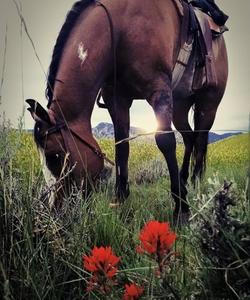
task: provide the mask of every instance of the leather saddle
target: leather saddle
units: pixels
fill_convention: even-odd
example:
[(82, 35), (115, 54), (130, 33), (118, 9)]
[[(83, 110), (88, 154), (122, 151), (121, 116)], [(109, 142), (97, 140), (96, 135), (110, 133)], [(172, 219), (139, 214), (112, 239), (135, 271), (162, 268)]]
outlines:
[(174, 0), (179, 12), (182, 17), (181, 34), (181, 49), (180, 49), (176, 64), (173, 71), (172, 88), (176, 88), (183, 75), (193, 50), (196, 54), (195, 59), (195, 68), (193, 76), (193, 80), (192, 89), (195, 90), (205, 86), (215, 86), (217, 83), (215, 68), (215, 61), (212, 48), (212, 42), (214, 37), (213, 32), (217, 32), (219, 36), (221, 33), (220, 26), (216, 25), (208, 14), (204, 13), (200, 8), (194, 7), (191, 4), (184, 1)]
[[(206, 86), (213, 86), (217, 84), (217, 80), (215, 68), (215, 61), (212, 46), (212, 31), (211, 31), (207, 15), (200, 10), (194, 7), (194, 13), (196, 17), (198, 24), (198, 31), (197, 36), (199, 52), (200, 56), (200, 60), (198, 63), (195, 73), (193, 84), (193, 89), (199, 89), (202, 84), (201, 77), (201, 70), (199, 72), (199, 65), (201, 69), (203, 64), (204, 64), (205, 70), (206, 82)], [(193, 9), (192, 7), (189, 9)]]

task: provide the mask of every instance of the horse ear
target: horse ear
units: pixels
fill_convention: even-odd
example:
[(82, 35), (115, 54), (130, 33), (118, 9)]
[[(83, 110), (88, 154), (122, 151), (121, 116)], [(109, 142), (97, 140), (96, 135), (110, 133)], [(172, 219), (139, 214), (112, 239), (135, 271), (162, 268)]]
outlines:
[(36, 121), (44, 122), (50, 124), (51, 124), (50, 118), (48, 112), (36, 101), (32, 99), (27, 99), (26, 102), (27, 103), (31, 106), (26, 109), (31, 113), (32, 118)]

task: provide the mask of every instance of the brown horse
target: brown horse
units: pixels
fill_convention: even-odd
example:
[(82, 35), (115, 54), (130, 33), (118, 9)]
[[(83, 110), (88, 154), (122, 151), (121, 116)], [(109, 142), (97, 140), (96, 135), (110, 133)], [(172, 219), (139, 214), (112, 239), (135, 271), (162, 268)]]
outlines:
[[(175, 203), (175, 216), (179, 213), (187, 215), (190, 209), (186, 200), (186, 188), (191, 154), (194, 153), (194, 178), (201, 175), (205, 161), (207, 147), (208, 133), (214, 121), (217, 108), (223, 96), (227, 79), (227, 56), (224, 40), (222, 35), (213, 41), (213, 49), (217, 79), (217, 83), (209, 87), (205, 85), (194, 92), (191, 85), (190, 71), (194, 65), (196, 53), (192, 52), (188, 65), (178, 86), (173, 91), (172, 84), (172, 74), (180, 48), (181, 26), (182, 18), (174, 0), (115, 0), (102, 0), (103, 6), (92, 0), (84, 0), (76, 3), (69, 13), (58, 37), (49, 71), (47, 93), (49, 102), (47, 112), (35, 100), (26, 100), (30, 105), (29, 109), (36, 122), (34, 133), (36, 143), (46, 159), (46, 165), (56, 180), (61, 178), (65, 186), (65, 178), (70, 178), (80, 186), (87, 177), (94, 180), (102, 170), (104, 163), (104, 156), (91, 132), (91, 116), (98, 91), (102, 89), (103, 98), (112, 119), (115, 131), (115, 142), (129, 137), (129, 110), (133, 99), (146, 99), (153, 109), (158, 123), (158, 130), (172, 132), (167, 134), (156, 134), (156, 143), (166, 159), (171, 182), (171, 190)], [(128, 170), (129, 142), (116, 145), (116, 197), (121, 201), (129, 196)], [(179, 174), (176, 156), (176, 140), (171, 128), (171, 122), (182, 134), (185, 146), (185, 151), (182, 168)], [(193, 105), (195, 107), (193, 132), (188, 121), (188, 112)], [(66, 165), (71, 171), (68, 176), (62, 175)], [(60, 205), (58, 200), (56, 206)]]

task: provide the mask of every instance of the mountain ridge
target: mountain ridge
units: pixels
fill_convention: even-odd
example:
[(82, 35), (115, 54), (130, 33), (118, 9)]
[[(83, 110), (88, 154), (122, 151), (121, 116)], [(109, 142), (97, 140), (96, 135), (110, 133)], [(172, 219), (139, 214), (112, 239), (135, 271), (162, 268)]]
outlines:
[[(92, 132), (95, 137), (98, 138), (107, 138), (109, 139), (114, 138), (114, 131), (113, 124), (106, 122), (101, 122), (94, 127), (92, 128)], [(218, 134), (213, 132), (209, 132), (208, 144), (209, 143), (214, 143), (218, 141), (222, 140), (235, 135), (241, 134), (243, 132), (229, 132), (221, 134)], [(142, 134), (142, 135), (147, 133), (147, 131), (139, 127), (131, 126), (130, 129), (130, 136), (133, 136)], [(180, 133), (179, 132), (175, 132), (177, 143), (183, 143), (183, 141)], [(139, 138), (145, 140), (150, 141), (155, 138), (154, 137), (153, 135), (146, 135)]]

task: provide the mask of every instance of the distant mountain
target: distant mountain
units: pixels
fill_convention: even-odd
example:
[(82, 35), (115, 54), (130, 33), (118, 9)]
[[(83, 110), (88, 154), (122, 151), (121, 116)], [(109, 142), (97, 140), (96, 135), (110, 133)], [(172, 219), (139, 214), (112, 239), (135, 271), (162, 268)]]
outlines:
[[(100, 122), (96, 127), (92, 128), (93, 135), (97, 138), (114, 138), (114, 131), (113, 124), (104, 122)], [(211, 132), (209, 134), (209, 143), (213, 143), (235, 135), (241, 134), (241, 132), (229, 133), (219, 134), (221, 135)], [(147, 131), (141, 128), (135, 127), (130, 127), (130, 136), (134, 136), (140, 134), (145, 134)], [(147, 135), (143, 137), (140, 137), (140, 141), (142, 139), (144, 140), (151, 141), (155, 140), (153, 135)], [(180, 133), (175, 133), (177, 143), (183, 143), (183, 141)]]
[(222, 140), (226, 138), (228, 138), (232, 136), (241, 134), (241, 132), (228, 133), (220, 134), (215, 134), (217, 133), (210, 132), (209, 134), (209, 138), (208, 142), (211, 143), (218, 142), (216, 141)]
[[(114, 136), (114, 129), (113, 124), (109, 123), (101, 122), (96, 127), (92, 128), (92, 132), (95, 137), (98, 138), (113, 138)], [(147, 132), (143, 129), (131, 126), (130, 129), (130, 135), (132, 136), (145, 133)]]
[[(92, 132), (95, 137), (98, 138), (114, 138), (114, 131), (113, 124), (109, 123), (101, 122), (96, 127), (92, 128)], [(147, 133), (147, 131), (141, 128), (131, 126), (130, 129), (130, 136), (134, 136)], [(140, 140), (151, 142), (152, 140), (154, 143), (154, 136), (153, 134), (151, 135), (147, 135), (140, 137)], [(177, 143), (183, 143), (180, 133), (176, 133), (176, 139)]]

